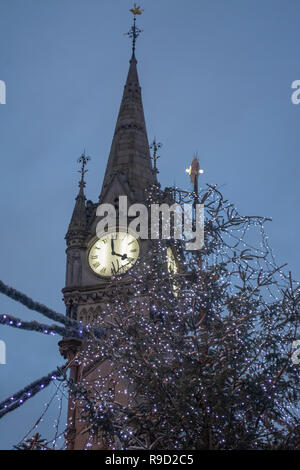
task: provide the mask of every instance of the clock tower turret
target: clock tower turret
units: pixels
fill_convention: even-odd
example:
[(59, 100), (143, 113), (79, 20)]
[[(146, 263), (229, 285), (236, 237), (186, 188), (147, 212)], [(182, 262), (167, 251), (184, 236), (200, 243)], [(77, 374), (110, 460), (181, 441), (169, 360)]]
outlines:
[[(140, 31), (136, 25), (135, 9), (133, 26), (129, 34), (133, 41), (133, 50), (120, 108), (114, 133), (110, 152), (98, 203), (86, 201), (84, 190), (85, 185), (84, 178), (88, 158), (84, 153), (79, 160), (82, 165), (78, 196), (66, 237), (67, 247), (66, 285), (63, 292), (67, 315), (84, 323), (90, 323), (103, 317), (103, 306), (111, 301), (110, 284), (116, 265), (123, 276), (124, 289), (129, 288), (128, 273), (135, 269), (135, 263), (140, 259), (144, 259), (149, 249), (148, 240), (140, 241), (125, 232), (120, 231), (115, 238), (109, 234), (99, 238), (96, 234), (96, 229), (99, 218), (96, 213), (99, 204), (110, 203), (118, 209), (119, 196), (127, 196), (129, 205), (146, 202), (146, 189), (157, 182), (157, 172), (152, 166), (142, 100), (135, 55), (135, 43)], [(74, 400), (70, 397), (68, 414), (69, 430), (67, 439), (68, 449), (84, 449), (86, 444), (84, 434), (81, 433), (82, 425), (79, 421), (79, 411)], [(71, 377), (76, 381), (79, 377), (87, 383), (93, 384), (110, 372), (111, 365), (100, 361), (91, 368), (86, 369), (82, 364), (74, 363), (71, 369)], [(81, 346), (80, 341), (62, 340), (60, 344), (61, 353), (71, 361)]]

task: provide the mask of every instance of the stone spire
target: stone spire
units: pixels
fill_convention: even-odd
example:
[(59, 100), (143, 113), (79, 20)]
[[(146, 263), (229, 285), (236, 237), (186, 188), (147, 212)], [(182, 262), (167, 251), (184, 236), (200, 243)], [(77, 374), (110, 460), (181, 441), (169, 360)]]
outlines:
[(87, 163), (90, 159), (90, 157), (86, 156), (84, 152), (78, 160), (78, 163), (81, 163), (81, 170), (79, 171), (81, 174), (81, 178), (79, 182), (79, 192), (76, 198), (75, 206), (73, 212), (71, 219), (66, 237), (67, 241), (73, 238), (80, 238), (85, 235), (87, 226), (86, 202), (86, 198), (84, 193), (84, 189), (86, 184), (84, 180), (84, 176), (87, 171), (85, 167)]
[[(115, 130), (100, 198), (100, 202), (107, 201), (107, 194), (116, 177), (119, 181), (119, 186), (128, 188), (133, 194), (136, 202), (143, 200), (145, 188), (151, 184), (157, 182), (156, 174), (153, 172), (150, 153), (145, 120), (142, 99), (137, 70), (137, 59), (133, 56), (130, 61), (130, 65)], [(124, 194), (128, 192), (125, 188)]]

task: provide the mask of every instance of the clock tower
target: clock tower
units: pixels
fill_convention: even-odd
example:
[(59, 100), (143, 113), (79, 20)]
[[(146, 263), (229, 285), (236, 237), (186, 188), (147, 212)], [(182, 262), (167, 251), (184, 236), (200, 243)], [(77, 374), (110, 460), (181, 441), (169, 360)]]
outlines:
[[(82, 166), (79, 190), (66, 236), (67, 249), (66, 282), (63, 292), (67, 315), (86, 324), (101, 318), (104, 305), (111, 301), (110, 284), (114, 271), (118, 271), (126, 288), (130, 274), (140, 260), (146, 259), (151, 242), (147, 240), (139, 240), (119, 228), (119, 233), (105, 234), (99, 238), (96, 234), (96, 229), (99, 218), (96, 213), (100, 204), (112, 204), (118, 213), (119, 196), (127, 196), (128, 206), (137, 203), (146, 203), (146, 189), (157, 182), (157, 170), (152, 165), (150, 153), (135, 54), (135, 43), (140, 31), (136, 25), (136, 14), (140, 14), (135, 8), (134, 13), (134, 24), (129, 34), (133, 42), (133, 50), (120, 108), (114, 133), (99, 200), (95, 203), (86, 200), (84, 175), (89, 158), (84, 153), (79, 160)], [(72, 339), (60, 341), (60, 350), (64, 357), (71, 361), (70, 374), (74, 381), (83, 380), (87, 383), (95, 384), (100, 377), (104, 377), (111, 373), (111, 364), (99, 361), (88, 367), (76, 362), (76, 354), (82, 346), (81, 341)], [(70, 396), (68, 411), (68, 423), (67, 446), (68, 450), (86, 449), (87, 439), (83, 425), (78, 418), (80, 413), (75, 401)], [(104, 449), (98, 445), (89, 444), (91, 449)], [(122, 402), (122, 384), (118, 384), (119, 394)]]

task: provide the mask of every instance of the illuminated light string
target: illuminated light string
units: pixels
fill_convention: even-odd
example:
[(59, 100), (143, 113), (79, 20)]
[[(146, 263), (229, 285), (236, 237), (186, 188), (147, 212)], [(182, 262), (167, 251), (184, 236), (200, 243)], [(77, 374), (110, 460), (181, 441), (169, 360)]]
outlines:
[(42, 378), (35, 381), (12, 396), (6, 399), (0, 403), (0, 419), (8, 413), (12, 411), (25, 403), (25, 402), (50, 385), (50, 383), (65, 375), (66, 364), (63, 366), (58, 368)]
[[(57, 397), (59, 401), (58, 414), (57, 418), (56, 419), (56, 423), (53, 425), (55, 429), (55, 434), (53, 438), (49, 443), (51, 442), (54, 450), (57, 443), (57, 440), (61, 438), (64, 433), (65, 427), (62, 433), (59, 433), (60, 422), (61, 420), (63, 409), (63, 396), (62, 392), (60, 397)], [(61, 384), (60, 384), (57, 390), (57, 392), (59, 391)]]
[(106, 332), (102, 329), (98, 330), (90, 329), (90, 331), (88, 326), (83, 326), (81, 323), (67, 317), (50, 309), (44, 305), (37, 302), (21, 292), (5, 284), (0, 279), (0, 293), (1, 293), (18, 302), (22, 304), (28, 308), (28, 309), (33, 310), (43, 315), (48, 318), (63, 324), (67, 327), (73, 328), (79, 332), (82, 330), (84, 334), (86, 332), (92, 332), (96, 337), (101, 337)]
[(10, 286), (7, 285), (0, 281), (0, 293), (1, 293), (20, 303), (24, 305), (29, 309), (38, 312), (51, 319), (58, 322), (62, 323), (67, 326), (77, 325), (77, 322), (63, 315), (56, 312), (42, 304), (36, 302), (32, 299), (26, 295)]
[[(63, 395), (67, 402), (67, 397), (65, 396), (61, 390), (62, 382), (60, 382), (58, 386), (57, 386), (55, 382), (53, 382), (56, 387), (56, 389), (54, 393), (49, 401), (45, 403), (44, 408), (44, 409), (39, 417), (35, 422), (33, 426), (28, 430), (24, 436), (14, 448), (20, 448), (21, 444), (25, 442), (26, 442), (26, 440), (43, 421), (45, 416), (49, 409), (55, 398), (57, 398), (58, 392), (62, 392), (61, 393), (60, 401), (62, 402), (62, 399)], [(46, 446), (51, 443), (54, 445), (56, 445), (57, 440), (62, 438), (62, 434), (64, 434), (64, 432), (59, 434), (56, 436), (57, 432), (55, 433), (56, 439), (55, 438), (50, 441), (46, 442), (45, 445)], [(57, 420), (58, 422), (61, 414), (59, 409), (59, 414)], [(57, 426), (53, 425), (55, 428), (57, 431)], [(64, 430), (65, 428), (67, 426), (64, 426)]]
[(8, 314), (0, 314), (0, 324), (12, 327), (29, 331), (33, 331), (53, 336), (58, 335), (62, 336), (66, 338), (83, 338), (89, 333), (81, 328), (78, 332), (72, 328), (67, 328), (61, 327), (57, 325), (46, 325), (35, 321), (29, 322), (25, 322), (18, 318), (12, 316)]

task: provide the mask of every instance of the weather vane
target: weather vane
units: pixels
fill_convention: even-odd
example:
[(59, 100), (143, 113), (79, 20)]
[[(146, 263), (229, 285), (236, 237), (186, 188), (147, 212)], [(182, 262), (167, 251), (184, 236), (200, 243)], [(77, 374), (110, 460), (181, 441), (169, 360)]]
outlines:
[(153, 169), (156, 174), (160, 172), (159, 171), (157, 168), (157, 161), (160, 157), (157, 153), (160, 148), (162, 148), (162, 144), (156, 142), (156, 137), (155, 137), (149, 148), (151, 149), (149, 150), (153, 150), (153, 156), (151, 157), (153, 161)]
[(200, 168), (199, 160), (198, 157), (197, 153), (196, 153), (192, 162), (192, 163), (188, 169), (186, 169), (186, 171), (190, 176), (191, 181), (194, 187), (195, 194), (198, 195), (198, 180), (199, 174), (203, 174), (204, 172), (204, 170)]
[(85, 187), (84, 177), (85, 173), (89, 170), (85, 169), (85, 168), (89, 160), (90, 162), (91, 158), (91, 157), (86, 155), (85, 149), (84, 151), (80, 157), (81, 158), (78, 158), (77, 162), (81, 164), (81, 169), (77, 171), (81, 174), (81, 180), (79, 184), (80, 186)]
[(138, 7), (136, 3), (134, 3), (134, 7), (129, 11), (134, 15), (134, 20), (133, 25), (128, 33), (124, 33), (127, 35), (132, 39), (132, 55), (133, 59), (135, 57), (135, 53), (136, 41), (139, 36), (143, 31), (144, 30), (142, 30), (136, 26), (136, 19), (137, 15), (141, 15), (142, 14), (144, 10), (139, 6)]

